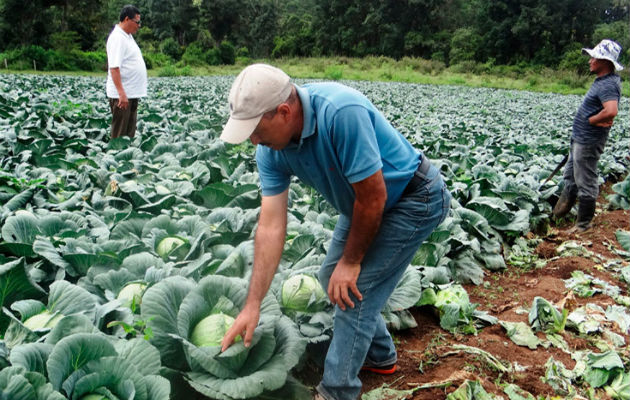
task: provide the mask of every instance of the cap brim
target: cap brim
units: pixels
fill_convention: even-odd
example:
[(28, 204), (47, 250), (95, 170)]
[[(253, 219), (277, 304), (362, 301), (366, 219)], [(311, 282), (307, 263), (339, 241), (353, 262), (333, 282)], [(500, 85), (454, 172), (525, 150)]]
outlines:
[(247, 140), (254, 130), (262, 117), (262, 115), (251, 119), (242, 120), (230, 118), (224, 127), (220, 139), (231, 144), (238, 144)]

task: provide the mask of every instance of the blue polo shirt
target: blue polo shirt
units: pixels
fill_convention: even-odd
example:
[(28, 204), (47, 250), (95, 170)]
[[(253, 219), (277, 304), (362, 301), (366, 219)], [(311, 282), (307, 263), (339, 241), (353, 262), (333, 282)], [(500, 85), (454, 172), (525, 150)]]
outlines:
[(274, 150), (261, 145), (257, 145), (256, 156), (263, 196), (271, 196), (281, 193), (288, 188), (292, 176), (296, 176), (304, 183), (316, 189), (340, 214), (350, 217), (353, 211), (355, 196), (351, 185), (367, 178), (382, 169), (388, 196), (385, 209), (391, 208), (398, 200), (417, 168), (422, 155), (394, 128), (365, 96), (356, 90), (337, 83), (312, 83), (296, 88), (302, 104), (304, 123), (299, 143), (291, 143), (283, 150)]
[(610, 127), (601, 127), (590, 125), (588, 119), (592, 116), (600, 112), (603, 108), (603, 103), (612, 100), (620, 101), (621, 93), (621, 78), (612, 72), (611, 74), (596, 78), (594, 82), (584, 98), (582, 103), (577, 112), (574, 119), (572, 137), (576, 142), (585, 145), (597, 144), (606, 142), (610, 131)]

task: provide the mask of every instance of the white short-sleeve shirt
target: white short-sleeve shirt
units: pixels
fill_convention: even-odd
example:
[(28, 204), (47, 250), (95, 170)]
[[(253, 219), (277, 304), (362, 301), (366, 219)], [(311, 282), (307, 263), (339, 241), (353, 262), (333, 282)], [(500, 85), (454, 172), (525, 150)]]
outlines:
[(144, 97), (147, 95), (147, 75), (146, 66), (141, 53), (140, 49), (131, 34), (127, 33), (117, 24), (108, 37), (106, 49), (108, 62), (108, 75), (106, 85), (106, 90), (108, 98), (120, 98), (111, 76), (110, 68), (119, 68), (120, 70), (122, 84), (128, 99)]

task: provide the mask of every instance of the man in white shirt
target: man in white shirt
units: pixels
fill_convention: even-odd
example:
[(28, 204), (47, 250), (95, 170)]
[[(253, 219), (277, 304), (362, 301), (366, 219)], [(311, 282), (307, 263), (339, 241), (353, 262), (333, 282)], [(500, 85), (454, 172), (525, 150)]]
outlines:
[(108, 74), (106, 86), (106, 90), (112, 114), (112, 124), (111, 135), (113, 139), (122, 136), (134, 137), (136, 129), (137, 108), (139, 98), (147, 96), (147, 76), (146, 67), (140, 50), (132, 35), (137, 32), (141, 24), (140, 13), (136, 6), (128, 5), (123, 7), (120, 14), (120, 22), (114, 28), (110, 34), (107, 41)]

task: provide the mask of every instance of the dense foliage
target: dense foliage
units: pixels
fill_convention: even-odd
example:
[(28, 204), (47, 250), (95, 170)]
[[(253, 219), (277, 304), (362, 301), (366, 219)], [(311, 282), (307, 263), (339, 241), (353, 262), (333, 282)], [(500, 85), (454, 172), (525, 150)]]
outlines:
[[(292, 56), (385, 56), (393, 58), (416, 57), (451, 65), (475, 62), (501, 65), (522, 63), (584, 70), (585, 66), (576, 56), (582, 46), (592, 46), (603, 38), (613, 38), (625, 48), (622, 62), (628, 63), (630, 6), (621, 0), (544, 0), (522, 1), (498, 0), (387, 0), (247, 0), (136, 0), (142, 14), (143, 27), (136, 36), (150, 67), (178, 61), (191, 66), (206, 64), (233, 64), (238, 57), (262, 58)], [(62, 1), (40, 0), (0, 0), (0, 50), (14, 69), (31, 69), (35, 60), (38, 69), (102, 69), (104, 42), (126, 0), (68, 0)]]

